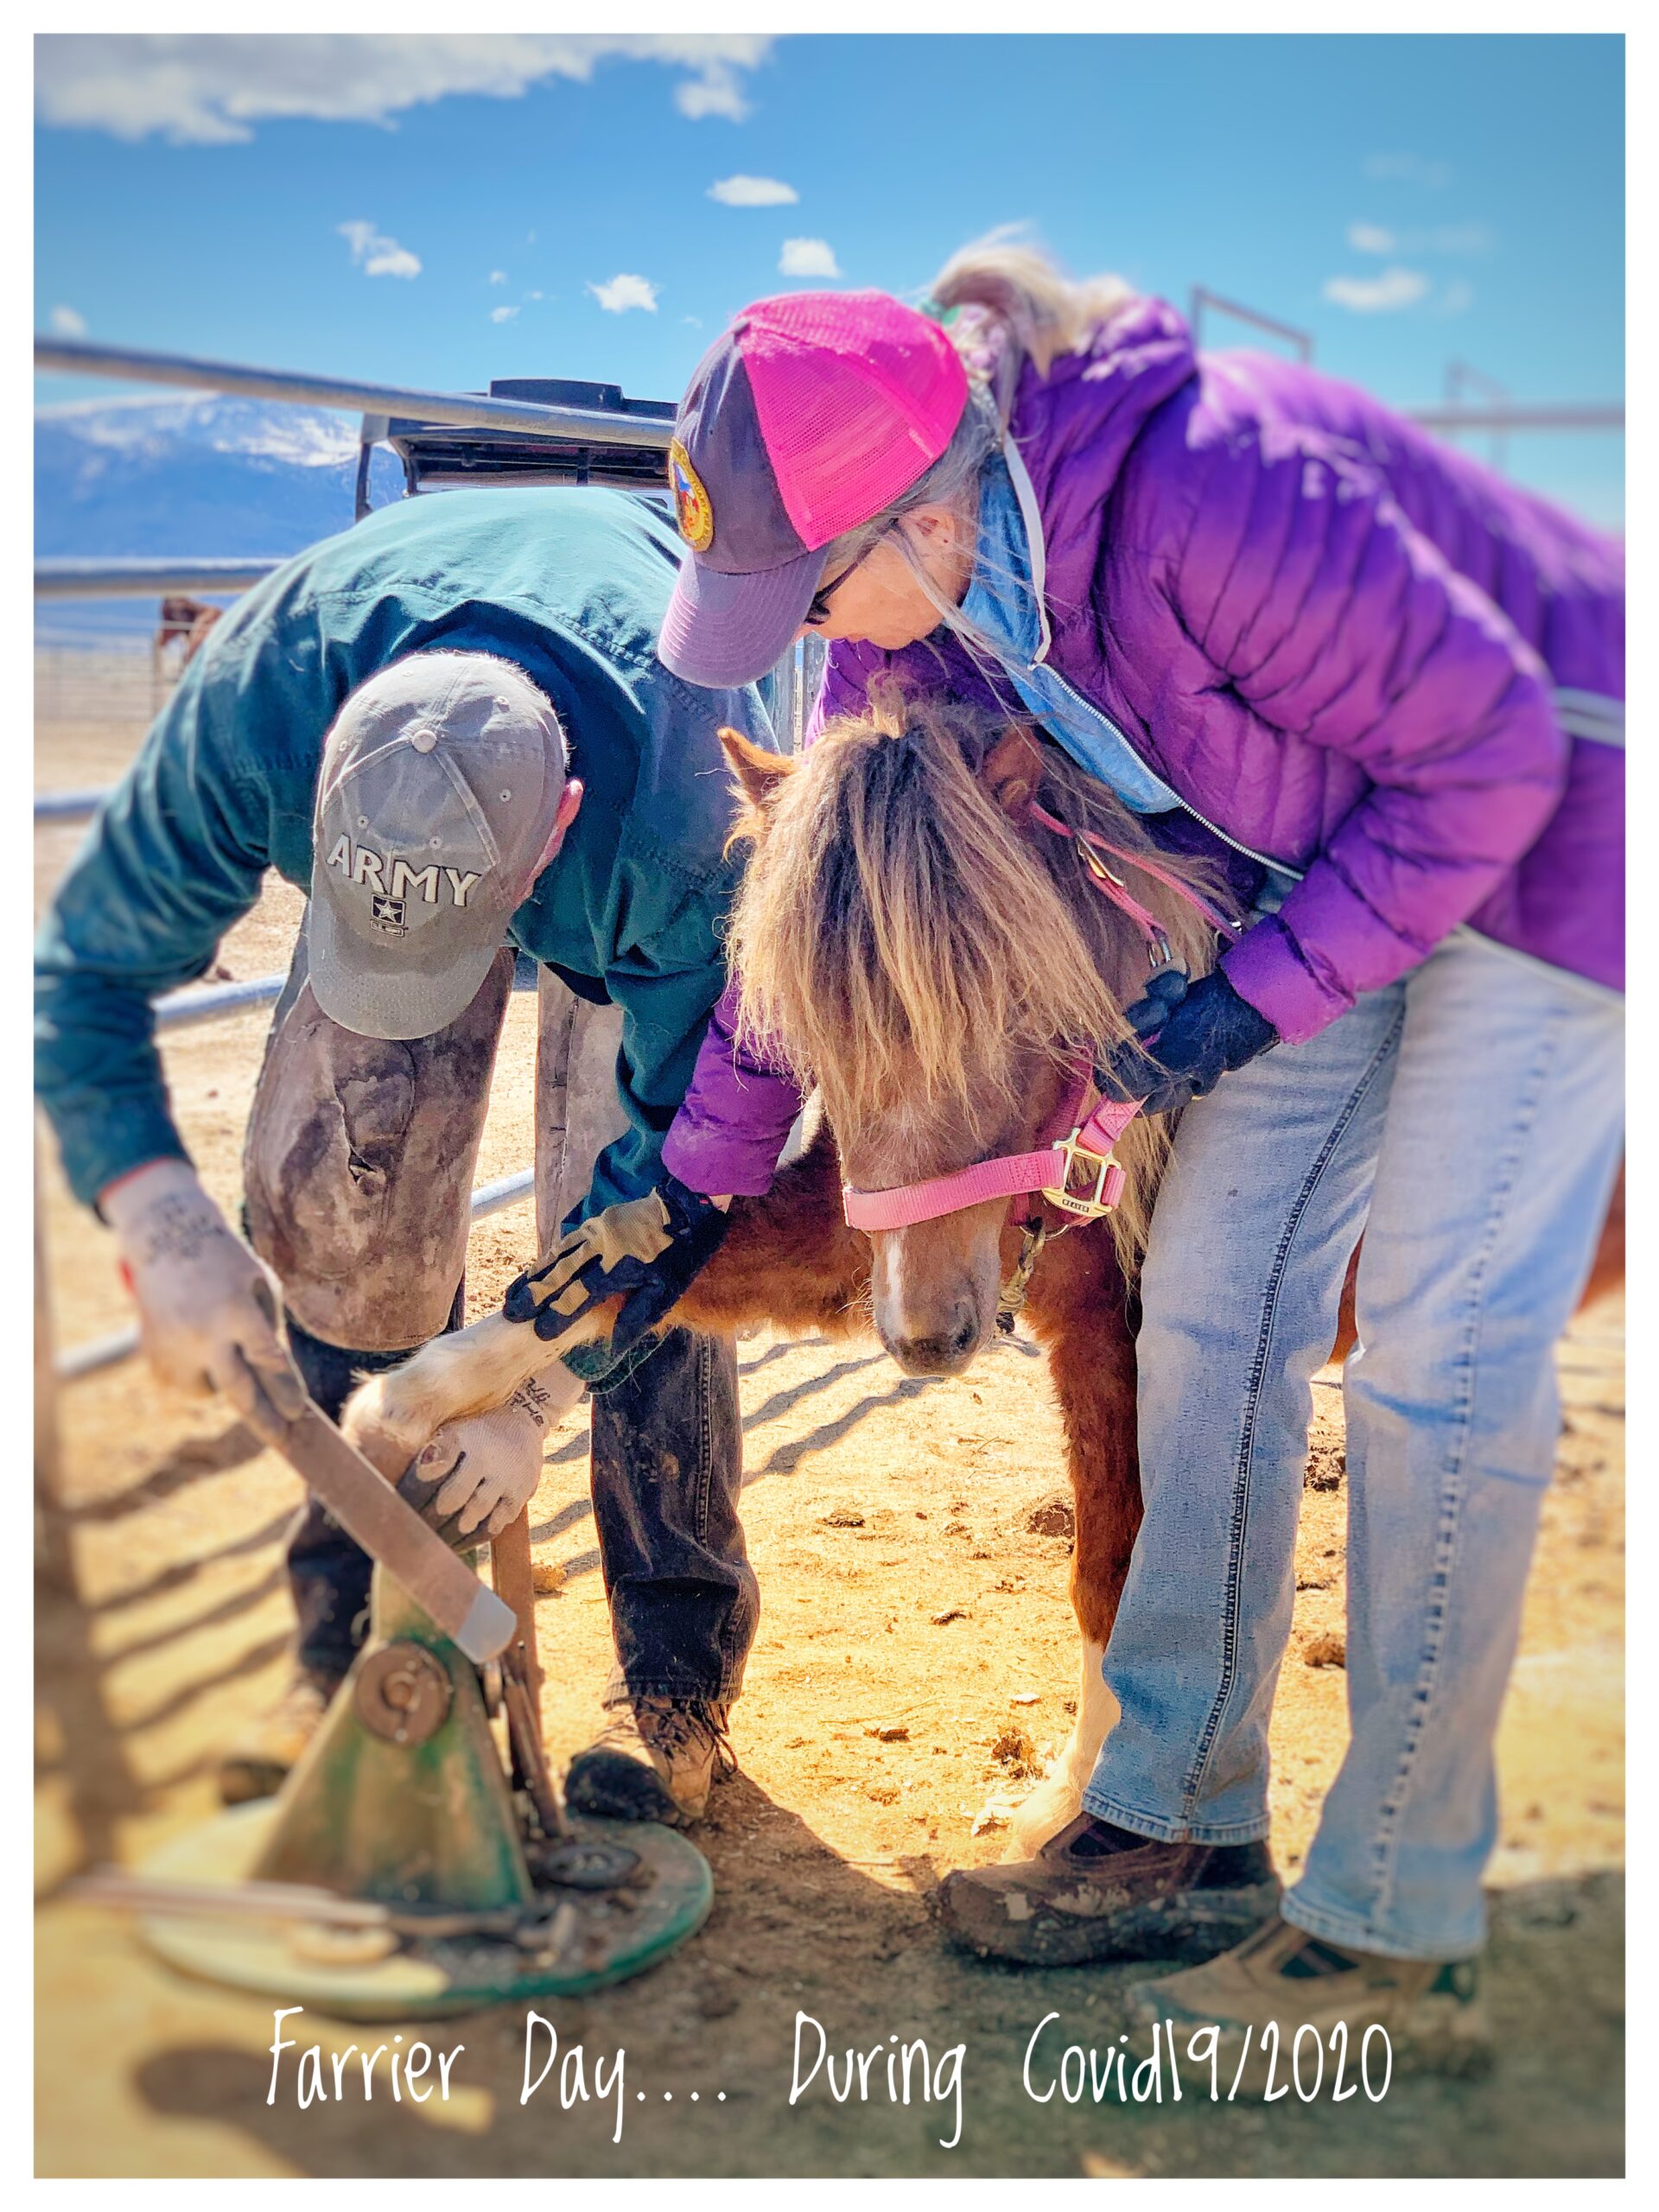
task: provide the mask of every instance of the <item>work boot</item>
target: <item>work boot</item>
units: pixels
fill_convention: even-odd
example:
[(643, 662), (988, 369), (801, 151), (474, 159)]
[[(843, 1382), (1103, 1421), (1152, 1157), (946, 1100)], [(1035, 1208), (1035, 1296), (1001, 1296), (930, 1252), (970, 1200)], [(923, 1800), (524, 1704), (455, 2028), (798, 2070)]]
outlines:
[[(1129, 2009), (1139, 2024), (1149, 2031), (1156, 2020), (1168, 2020), (1178, 2051), (1202, 2027), (1220, 2030), (1215, 2056), (1217, 2076), (1250, 2089), (1292, 2082), (1299, 2029), (1313, 2028), (1328, 2059), (1338, 2048), (1332, 2040), (1338, 2025), (1344, 2025), (1349, 2081), (1356, 2080), (1368, 2029), (1379, 2025), (1387, 2034), (1391, 2057), (1374, 2050), (1365, 2057), (1368, 2077), (1377, 2083), (1391, 2063), (1396, 2070), (1427, 2069), (1462, 2075), (1484, 2071), (1491, 2063), (1490, 2033), (1475, 1963), (1405, 1961), (1338, 1947), (1291, 1924), (1276, 1913), (1262, 1929), (1219, 1957), (1161, 1980), (1133, 1983), (1127, 1994)], [(1303, 2039), (1304, 2079), (1317, 2062)], [(1262, 2040), (1269, 2023), (1278, 2024), (1278, 2037)]]
[(1029, 1965), (1056, 1966), (1143, 1958), (1208, 1959), (1255, 1929), (1276, 1907), (1281, 1888), (1263, 1842), (1230, 1846), (1154, 1841), (1084, 1814), (1054, 1835), (1032, 1859), (952, 1872), (934, 1894), (934, 1908), (950, 1940), (982, 1955)]
[(642, 1696), (613, 1707), (600, 1737), (572, 1761), (565, 1778), (565, 1799), (571, 1810), (613, 1819), (658, 1821), (672, 1826), (686, 1826), (702, 1816), (713, 1781), (735, 1770), (728, 1737), (728, 1706), (717, 1700), (678, 1700), (659, 1696)]
[(315, 1735), (341, 1683), (339, 1676), (302, 1666), (298, 1668), (277, 1705), (253, 1726), (221, 1759), (215, 1772), (220, 1800), (227, 1806), (267, 1798), (276, 1794)]

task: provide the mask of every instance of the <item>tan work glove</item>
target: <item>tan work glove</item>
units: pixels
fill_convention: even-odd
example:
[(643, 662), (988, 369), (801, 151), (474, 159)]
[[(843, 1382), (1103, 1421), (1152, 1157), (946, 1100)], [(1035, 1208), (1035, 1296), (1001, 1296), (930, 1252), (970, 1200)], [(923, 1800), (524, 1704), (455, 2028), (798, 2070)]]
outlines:
[(540, 1478), (548, 1434), (566, 1410), (582, 1395), (583, 1383), (556, 1360), (543, 1377), (525, 1380), (504, 1406), (445, 1425), (427, 1444), (398, 1485), (401, 1495), (450, 1543), (479, 1542), (501, 1535), (533, 1497)]
[(101, 1210), (119, 1240), (125, 1276), (139, 1306), (141, 1342), (158, 1379), (195, 1395), (222, 1392), (264, 1441), (271, 1442), (305, 1409), (308, 1393), (281, 1337), (281, 1289), (270, 1270), (231, 1228), (188, 1162), (169, 1158), (155, 1161), (109, 1187), (100, 1197)]
[(506, 1294), (503, 1309), (510, 1321), (532, 1321), (538, 1337), (553, 1341), (593, 1306), (613, 1295), (625, 1298), (610, 1339), (612, 1352), (620, 1353), (652, 1329), (678, 1300), (717, 1247), (728, 1227), (724, 1211), (715, 1200), (667, 1175), (652, 1191), (598, 1212), (566, 1235), (547, 1259), (514, 1281)]

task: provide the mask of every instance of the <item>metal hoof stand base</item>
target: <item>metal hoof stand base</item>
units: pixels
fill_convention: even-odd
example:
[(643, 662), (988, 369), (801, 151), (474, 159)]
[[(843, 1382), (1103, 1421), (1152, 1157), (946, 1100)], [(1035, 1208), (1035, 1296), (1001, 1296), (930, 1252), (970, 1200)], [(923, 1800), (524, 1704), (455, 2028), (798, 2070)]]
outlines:
[[(326, 1922), (267, 1923), (228, 1911), (225, 1919), (146, 1911), (137, 1923), (148, 1945), (170, 1964), (188, 1973), (350, 2020), (375, 2021), (431, 2018), (543, 1996), (575, 1996), (643, 1972), (676, 1949), (701, 1927), (712, 1903), (713, 1882), (702, 1854), (680, 1834), (656, 1825), (574, 1821), (578, 1842), (618, 1847), (638, 1857), (639, 1866), (626, 1889), (588, 1890), (562, 1885), (537, 1891), (543, 1948), (522, 1948), (537, 1918), (519, 1922), (519, 1932), (500, 1937), (405, 1936), (397, 1929), (337, 1927)], [(237, 1808), (169, 1842), (146, 1860), (142, 1872), (154, 1879), (231, 1888), (252, 1874), (280, 1817), (280, 1801)]]
[(381, 1566), (375, 1570), (371, 1637), (304, 1755), (274, 1801), (235, 1808), (161, 1847), (130, 1888), (146, 1942), (168, 1961), (192, 1973), (356, 2020), (429, 2017), (540, 1995), (575, 1995), (644, 1971), (695, 1933), (712, 1904), (712, 1875), (696, 1847), (663, 1826), (567, 1819), (547, 1774), (533, 1720), (513, 1732), (512, 1758), (524, 1787), (516, 1797), (490, 1718), (524, 1696), (508, 1666), (479, 1671)]

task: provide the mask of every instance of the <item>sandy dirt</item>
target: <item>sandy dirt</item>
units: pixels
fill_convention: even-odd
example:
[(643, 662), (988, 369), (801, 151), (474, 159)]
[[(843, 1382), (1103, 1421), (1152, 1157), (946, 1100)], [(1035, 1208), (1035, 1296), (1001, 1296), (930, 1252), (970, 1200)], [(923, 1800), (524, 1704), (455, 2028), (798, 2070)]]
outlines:
[[(1623, 1309), (1616, 1299), (1580, 1315), (1559, 1356), (1566, 1419), (1499, 1746), (1503, 1809), (1487, 1972), (1500, 2055), (1484, 2082), (1397, 2081), (1382, 2103), (1243, 2105), (1034, 2102), (1021, 2082), (1027, 2041), (1051, 2012), (1032, 2086), (1051, 2082), (1062, 2045), (1116, 2046), (1124, 1969), (1026, 1974), (964, 1961), (940, 1948), (924, 1899), (944, 1872), (997, 1857), (1025, 1734), (1039, 1763), (1065, 1739), (1076, 1681), (1065, 1538), (1030, 1526), (1063, 1481), (1058, 1419), (1037, 1348), (1016, 1339), (949, 1382), (906, 1381), (874, 1345), (750, 1339), (741, 1346), (747, 1530), (765, 1608), (733, 1734), (743, 1772), (719, 1790), (700, 1840), (715, 1873), (716, 1904), (704, 1932), (663, 1967), (612, 1993), (539, 2007), (588, 2061), (627, 2050), (625, 2135), (613, 2145), (613, 2103), (561, 2107), (550, 2087), (522, 2107), (523, 2007), (476, 2014), (431, 2037), (464, 2048), (449, 2105), (266, 2102), (271, 2016), (261, 2001), (184, 1980), (148, 1957), (122, 1919), (58, 1895), (78, 1866), (138, 1859), (161, 1839), (211, 1814), (215, 1753), (281, 1688), (289, 1617), (280, 1552), (298, 1480), (219, 1410), (168, 1397), (134, 1364), (64, 1393), (60, 1485), (37, 1607), (37, 2171), (50, 2175), (1046, 2174), (1580, 2175), (1622, 2168), (1622, 1876)], [(1298, 1558), (1298, 1609), (1274, 1723), (1274, 1849), (1287, 1878), (1300, 1863), (1343, 1746), (1344, 1490), (1338, 1379), (1322, 1376)], [(538, 1607), (550, 1747), (563, 1760), (594, 1729), (609, 1637), (586, 1490), (585, 1417), (575, 1414), (552, 1443), (531, 1521), (537, 1557), (564, 1567), (564, 1586)], [(798, 2009), (823, 2022), (833, 2052), (925, 2036), (936, 2056), (965, 2044), (963, 2139), (948, 2151), (949, 2105), (835, 2104), (818, 2081), (790, 2108), (791, 2041)], [(172, 1041), (166, 1058), (180, 1119), (211, 1188), (229, 1202), (266, 1018), (262, 1012)], [(54, 1324), (64, 1345), (127, 1322), (108, 1236), (64, 1194), (47, 1141), (41, 1166)], [(534, 999), (513, 1000), (480, 1175), (528, 1164)], [(104, 721), (43, 730), (37, 780), (57, 789), (107, 781), (132, 747), (138, 726)], [(282, 968), (300, 902), (279, 884), (226, 943), (220, 964), (238, 978)], [(529, 1206), (480, 1225), (468, 1283), (474, 1311), (493, 1302), (531, 1247)], [(76, 840), (55, 830), (36, 837), (43, 896)], [(329, 2050), (362, 2037), (310, 2016), (299, 2025)]]

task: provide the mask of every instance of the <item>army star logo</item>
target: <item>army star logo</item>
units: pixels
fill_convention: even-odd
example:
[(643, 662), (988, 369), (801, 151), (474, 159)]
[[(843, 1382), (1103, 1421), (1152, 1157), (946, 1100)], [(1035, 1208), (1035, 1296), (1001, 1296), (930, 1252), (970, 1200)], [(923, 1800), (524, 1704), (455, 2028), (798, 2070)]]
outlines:
[(404, 899), (375, 893), (372, 901), (372, 920), (375, 927), (388, 934), (397, 935), (407, 934)]
[(695, 552), (706, 550), (712, 542), (715, 526), (711, 504), (707, 491), (690, 462), (684, 446), (676, 438), (669, 448), (668, 478), (680, 533)]

